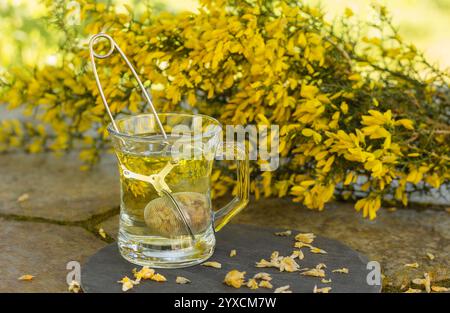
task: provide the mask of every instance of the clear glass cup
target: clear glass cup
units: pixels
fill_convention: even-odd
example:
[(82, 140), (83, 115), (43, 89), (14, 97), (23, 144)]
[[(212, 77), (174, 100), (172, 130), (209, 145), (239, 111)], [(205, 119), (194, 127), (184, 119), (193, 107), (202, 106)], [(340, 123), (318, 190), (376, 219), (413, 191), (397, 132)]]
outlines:
[[(215, 241), (214, 233), (222, 227), (236, 214), (246, 206), (249, 196), (249, 172), (248, 155), (246, 149), (236, 143), (222, 143), (222, 127), (218, 121), (208, 116), (173, 113), (163, 113), (158, 115), (168, 138), (163, 137), (154, 114), (146, 114), (126, 117), (116, 120), (119, 133), (110, 124), (108, 128), (118, 160), (121, 189), (120, 222), (118, 244), (121, 255), (127, 260), (138, 265), (162, 268), (176, 268), (198, 264), (209, 258), (214, 253)], [(219, 152), (236, 160), (238, 193), (234, 199), (220, 210), (213, 211), (211, 201), (211, 176), (214, 159)], [(174, 208), (174, 204), (167, 195), (167, 190), (185, 214), (192, 234), (188, 231), (183, 220)]]

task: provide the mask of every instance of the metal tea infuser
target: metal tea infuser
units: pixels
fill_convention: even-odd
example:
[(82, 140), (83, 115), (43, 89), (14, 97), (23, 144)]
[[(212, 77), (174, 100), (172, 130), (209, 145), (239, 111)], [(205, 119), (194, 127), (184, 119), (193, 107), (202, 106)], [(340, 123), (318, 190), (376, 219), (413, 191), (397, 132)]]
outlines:
[[(158, 126), (164, 139), (163, 143), (168, 147), (169, 145), (168, 138), (149, 95), (147, 91), (134, 68), (124, 53), (113, 39), (112, 37), (104, 33), (100, 33), (91, 37), (89, 44), (90, 59), (97, 86), (103, 103), (111, 121), (114, 129), (117, 133), (121, 133), (117, 125), (111, 112), (105, 96), (102, 87), (97, 71), (95, 62), (95, 58), (102, 59), (106, 59), (117, 49), (122, 58), (128, 66), (138, 83), (140, 88), (142, 91), (146, 100), (149, 105), (156, 120)], [(190, 237), (195, 240), (194, 234), (190, 224), (190, 219), (176, 199), (174, 197), (171, 190), (165, 181), (166, 176), (177, 163), (168, 162), (167, 164), (159, 173), (148, 176), (132, 172), (123, 165), (119, 159), (119, 163), (122, 169), (123, 174), (125, 178), (143, 181), (149, 183), (153, 186), (160, 197), (166, 196), (170, 201), (172, 210), (180, 219)], [(110, 45), (109, 51), (105, 54), (99, 54), (94, 51), (94, 45), (99, 38), (103, 38), (108, 40)]]

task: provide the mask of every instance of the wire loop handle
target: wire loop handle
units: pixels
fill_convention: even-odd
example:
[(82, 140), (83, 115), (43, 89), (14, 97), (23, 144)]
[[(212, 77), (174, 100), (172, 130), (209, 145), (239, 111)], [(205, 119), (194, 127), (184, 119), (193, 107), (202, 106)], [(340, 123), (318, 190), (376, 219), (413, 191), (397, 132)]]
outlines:
[[(103, 90), (98, 74), (95, 62), (95, 58), (101, 59), (105, 59), (109, 57), (114, 51), (115, 48), (119, 53), (130, 69), (138, 83), (143, 93), (145, 98), (151, 109), (154, 115), (161, 132), (165, 140), (167, 141), (167, 135), (164, 129), (149, 95), (146, 89), (142, 83), (138, 75), (133, 66), (124, 53), (117, 44), (111, 36), (105, 33), (99, 33), (93, 36), (92, 36), (89, 42), (90, 59), (97, 86), (102, 100), (108, 114), (112, 122), (112, 124), (116, 132), (120, 133), (116, 123), (110, 109), (105, 96)], [(110, 50), (105, 54), (99, 54), (94, 51), (94, 46), (99, 38), (103, 38), (108, 40), (110, 44)]]
[[(110, 118), (113, 126), (116, 132), (120, 133), (106, 99), (98, 74), (95, 62), (95, 58), (101, 59), (105, 59), (112, 55), (112, 54), (116, 48), (117, 50), (130, 69), (138, 83), (143, 93), (146, 100), (150, 107), (164, 138), (164, 143), (168, 145), (168, 138), (149, 95), (133, 66), (124, 53), (110, 35), (103, 33), (99, 33), (91, 37), (89, 43), (90, 59), (97, 86), (103, 103)], [(175, 210), (178, 214), (191, 238), (195, 241), (195, 236), (189, 224), (186, 214), (172, 195), (170, 189), (164, 181), (164, 178), (167, 170), (162, 172), (162, 179), (154, 179), (160, 176), (145, 176), (134, 173), (130, 171), (121, 163), (124, 175), (134, 179), (150, 182), (152, 183), (159, 194), (167, 196), (173, 204)], [(94, 51), (94, 45), (100, 37), (108, 40), (110, 45), (109, 51), (105, 54), (99, 54)], [(174, 165), (168, 164), (170, 168), (169, 171)]]

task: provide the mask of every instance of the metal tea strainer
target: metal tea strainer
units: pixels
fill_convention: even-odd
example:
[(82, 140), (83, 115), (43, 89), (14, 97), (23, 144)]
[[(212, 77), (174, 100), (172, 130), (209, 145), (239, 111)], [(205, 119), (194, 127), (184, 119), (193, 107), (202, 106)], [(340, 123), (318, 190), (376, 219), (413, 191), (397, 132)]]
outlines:
[[(113, 39), (112, 37), (104, 33), (100, 33), (91, 37), (89, 44), (90, 58), (91, 63), (97, 86), (102, 100), (114, 128), (117, 133), (121, 133), (117, 125), (111, 112), (105, 96), (102, 87), (97, 71), (95, 62), (95, 58), (104, 59), (108, 58), (113, 52), (116, 49), (130, 69), (138, 83), (143, 93), (146, 100), (149, 105), (156, 120), (159, 128), (164, 139), (163, 144), (169, 146), (168, 138), (149, 95), (133, 66), (129, 61), (124, 53)], [(132, 172), (118, 159), (123, 174), (125, 178), (143, 181), (151, 184), (161, 198), (152, 200), (146, 207), (145, 212), (153, 212), (166, 204), (165, 198), (169, 200), (170, 206), (174, 214), (181, 222), (185, 230), (194, 241), (195, 237), (192, 229), (189, 215), (185, 211), (184, 206), (179, 203), (176, 198), (181, 199), (183, 198), (177, 194), (174, 196), (165, 181), (165, 177), (173, 168), (177, 164), (169, 161), (167, 164), (159, 173), (148, 176)], [(108, 40), (110, 45), (109, 51), (105, 54), (99, 54), (94, 51), (94, 45), (99, 38), (103, 38)], [(166, 229), (165, 234), (172, 233), (177, 234), (178, 223), (167, 223), (168, 219), (164, 222), (171, 225), (163, 225)]]

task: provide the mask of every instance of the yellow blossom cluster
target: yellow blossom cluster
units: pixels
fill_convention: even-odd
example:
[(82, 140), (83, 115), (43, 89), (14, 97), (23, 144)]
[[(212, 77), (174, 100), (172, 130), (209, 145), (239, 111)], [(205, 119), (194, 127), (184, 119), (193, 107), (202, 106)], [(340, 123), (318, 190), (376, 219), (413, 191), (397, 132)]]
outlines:
[[(102, 31), (111, 35), (136, 67), (160, 112), (194, 111), (216, 117), (224, 124), (240, 125), (255, 124), (280, 124), (280, 145), (281, 167), (275, 172), (259, 172), (259, 160), (252, 167), (251, 191), (257, 196), (291, 196), (309, 208), (322, 210), (333, 197), (358, 198), (355, 208), (369, 218), (374, 218), (383, 201), (399, 201), (406, 205), (411, 188), (438, 188), (450, 179), (449, 162), (449, 75), (432, 66), (412, 45), (404, 43), (392, 25), (385, 7), (377, 7), (378, 23), (359, 25), (351, 11), (347, 8), (342, 19), (329, 23), (318, 8), (306, 5), (298, 0), (261, 1), (257, 0), (203, 0), (198, 12), (163, 13), (153, 14), (150, 9), (136, 17), (128, 7), (129, 14), (117, 13), (115, 6), (88, 0), (76, 0), (80, 3), (82, 24), (75, 35), (67, 31), (65, 41), (73, 43), (62, 48), (59, 64), (27, 69), (11, 69), (1, 90), (0, 103), (6, 103), (9, 109), (20, 109), (28, 119), (2, 121), (0, 132), (0, 152), (21, 147), (32, 153), (48, 150), (59, 152), (81, 147), (80, 157), (88, 164), (96, 163), (102, 148), (107, 147), (107, 116), (93, 78), (87, 46), (88, 36)], [(113, 114), (135, 114), (149, 111), (132, 76), (116, 52), (110, 58), (98, 61), (99, 75)], [(233, 179), (218, 171), (213, 174), (215, 196), (226, 194), (233, 184)], [(377, 28), (384, 37), (369, 37), (354, 29)], [(108, 43), (97, 44), (97, 52), (108, 51)], [(51, 9), (53, 1), (46, 1)]]

